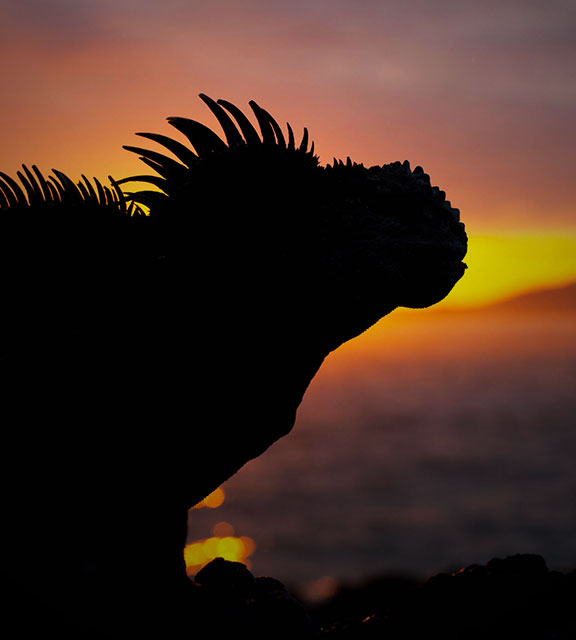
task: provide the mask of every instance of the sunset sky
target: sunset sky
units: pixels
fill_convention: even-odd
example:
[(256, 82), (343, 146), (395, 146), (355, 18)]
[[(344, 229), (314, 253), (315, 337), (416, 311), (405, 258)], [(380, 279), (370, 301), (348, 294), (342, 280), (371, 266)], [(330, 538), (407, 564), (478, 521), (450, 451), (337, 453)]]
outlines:
[(223, 0), (209, 2), (170, 0), (0, 0), (0, 63), (2, 76), (0, 169), (13, 175), (22, 163), (36, 164), (47, 173), (53, 166), (77, 178), (82, 173), (103, 178), (141, 172), (138, 159), (122, 149), (122, 144), (135, 144), (137, 130), (179, 135), (164, 122), (167, 116), (182, 115), (219, 127), (197, 93), (228, 99), (244, 109), (253, 98), (283, 123), (289, 120), (297, 132), (307, 125), (322, 163), (348, 156), (367, 165), (407, 159), (422, 166), (461, 211), (470, 236), (469, 271), (450, 297), (454, 304), (478, 304), (523, 290), (576, 280), (576, 212), (574, 199), (576, 130), (576, 4), (571, 0), (413, 0), (404, 3), (381, 0)]

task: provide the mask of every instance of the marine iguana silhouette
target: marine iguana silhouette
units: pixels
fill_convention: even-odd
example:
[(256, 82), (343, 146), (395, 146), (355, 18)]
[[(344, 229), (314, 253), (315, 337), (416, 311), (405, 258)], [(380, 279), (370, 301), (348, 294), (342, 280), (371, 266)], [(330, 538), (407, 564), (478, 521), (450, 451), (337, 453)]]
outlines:
[[(18, 173), (19, 182), (0, 172), (0, 201), (2, 298), (1, 349), (9, 528), (15, 610), (33, 632), (55, 628), (87, 638), (113, 626), (118, 637), (136, 630), (181, 630), (190, 624), (185, 604), (189, 587), (183, 560), (187, 510), (291, 429), (303, 394), (326, 356), (397, 307), (426, 307), (444, 298), (464, 273), (467, 238), (457, 211), (419, 166), (412, 170), (407, 161), (367, 168), (348, 159), (321, 166), (305, 129), (299, 145), (288, 123), (286, 137), (274, 117), (254, 102), (250, 102), (257, 127), (234, 104), (200, 95), (223, 129), (224, 139), (201, 123), (181, 117), (167, 119), (188, 141), (189, 145), (160, 134), (137, 134), (164, 147), (173, 155), (128, 145), (156, 175), (132, 176), (105, 186), (84, 176), (77, 184), (58, 170), (47, 179), (35, 166)], [(150, 183), (155, 189), (123, 193), (120, 184)]]

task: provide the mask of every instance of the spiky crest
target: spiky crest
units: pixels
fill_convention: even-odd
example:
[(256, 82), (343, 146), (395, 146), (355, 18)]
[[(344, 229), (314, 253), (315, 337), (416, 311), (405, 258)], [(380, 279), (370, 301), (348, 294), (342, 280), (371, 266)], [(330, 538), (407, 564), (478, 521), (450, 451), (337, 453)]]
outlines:
[(47, 207), (54, 207), (63, 204), (70, 204), (83, 208), (100, 208), (130, 216), (142, 215), (143, 211), (133, 201), (128, 205), (126, 197), (115, 180), (109, 175), (110, 187), (103, 185), (97, 178), (93, 178), (94, 186), (86, 176), (82, 174), (82, 180), (76, 183), (64, 173), (56, 169), (52, 170), (53, 175), (45, 177), (36, 165), (32, 165), (32, 172), (26, 165), (22, 165), (23, 171), (16, 171), (21, 184), (9, 175), (0, 171), (0, 210), (4, 210), (16, 208)]
[[(224, 134), (225, 141), (208, 127), (194, 120), (181, 117), (168, 117), (168, 123), (182, 133), (188, 139), (192, 149), (167, 136), (151, 133), (138, 133), (137, 135), (157, 142), (172, 153), (178, 159), (175, 160), (157, 152), (132, 146), (123, 146), (127, 150), (138, 154), (141, 160), (155, 171), (158, 175), (136, 175), (119, 180), (118, 184), (138, 182), (152, 184), (166, 194), (170, 193), (172, 187), (185, 181), (187, 177), (200, 163), (216, 154), (226, 153), (243, 148), (253, 149), (272, 148), (289, 153), (299, 153), (314, 158), (314, 144), (309, 145), (309, 134), (305, 127), (300, 146), (296, 147), (292, 126), (287, 122), (288, 142), (276, 120), (253, 100), (249, 103), (258, 124), (258, 130), (240, 109), (230, 102), (220, 99), (216, 101), (201, 92), (199, 96), (218, 120)], [(132, 201), (148, 206), (162, 198), (162, 194), (154, 191), (139, 191), (128, 195)]]

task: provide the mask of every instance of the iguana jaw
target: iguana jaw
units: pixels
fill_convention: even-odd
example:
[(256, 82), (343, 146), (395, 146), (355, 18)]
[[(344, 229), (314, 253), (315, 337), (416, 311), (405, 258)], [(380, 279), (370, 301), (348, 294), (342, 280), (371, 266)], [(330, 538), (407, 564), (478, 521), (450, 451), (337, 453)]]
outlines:
[[(414, 252), (415, 258), (409, 266), (402, 271), (402, 287), (399, 293), (399, 306), (411, 308), (424, 308), (436, 304), (446, 297), (465, 273), (467, 265), (463, 260), (467, 252), (467, 244), (454, 241), (451, 245), (431, 247), (420, 247)], [(427, 260), (422, 260), (425, 254)]]

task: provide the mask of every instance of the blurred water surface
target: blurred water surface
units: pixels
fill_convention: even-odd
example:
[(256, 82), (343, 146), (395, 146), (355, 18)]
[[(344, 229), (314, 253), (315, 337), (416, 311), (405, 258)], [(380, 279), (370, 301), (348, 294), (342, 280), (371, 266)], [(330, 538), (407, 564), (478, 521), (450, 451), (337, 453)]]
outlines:
[[(249, 536), (257, 543), (250, 565), (256, 575), (271, 575), (290, 585), (306, 585), (327, 575), (348, 582), (382, 574), (401, 573), (420, 577), (516, 553), (540, 553), (552, 569), (566, 570), (576, 566), (576, 313), (500, 313), (485, 312), (398, 312), (330, 356), (308, 390), (293, 432), (223, 485), (227, 497), (221, 508), (191, 511), (189, 540), (209, 536), (216, 522), (229, 522), (239, 536)], [(239, 422), (249, 426), (249, 416), (239, 416)]]

